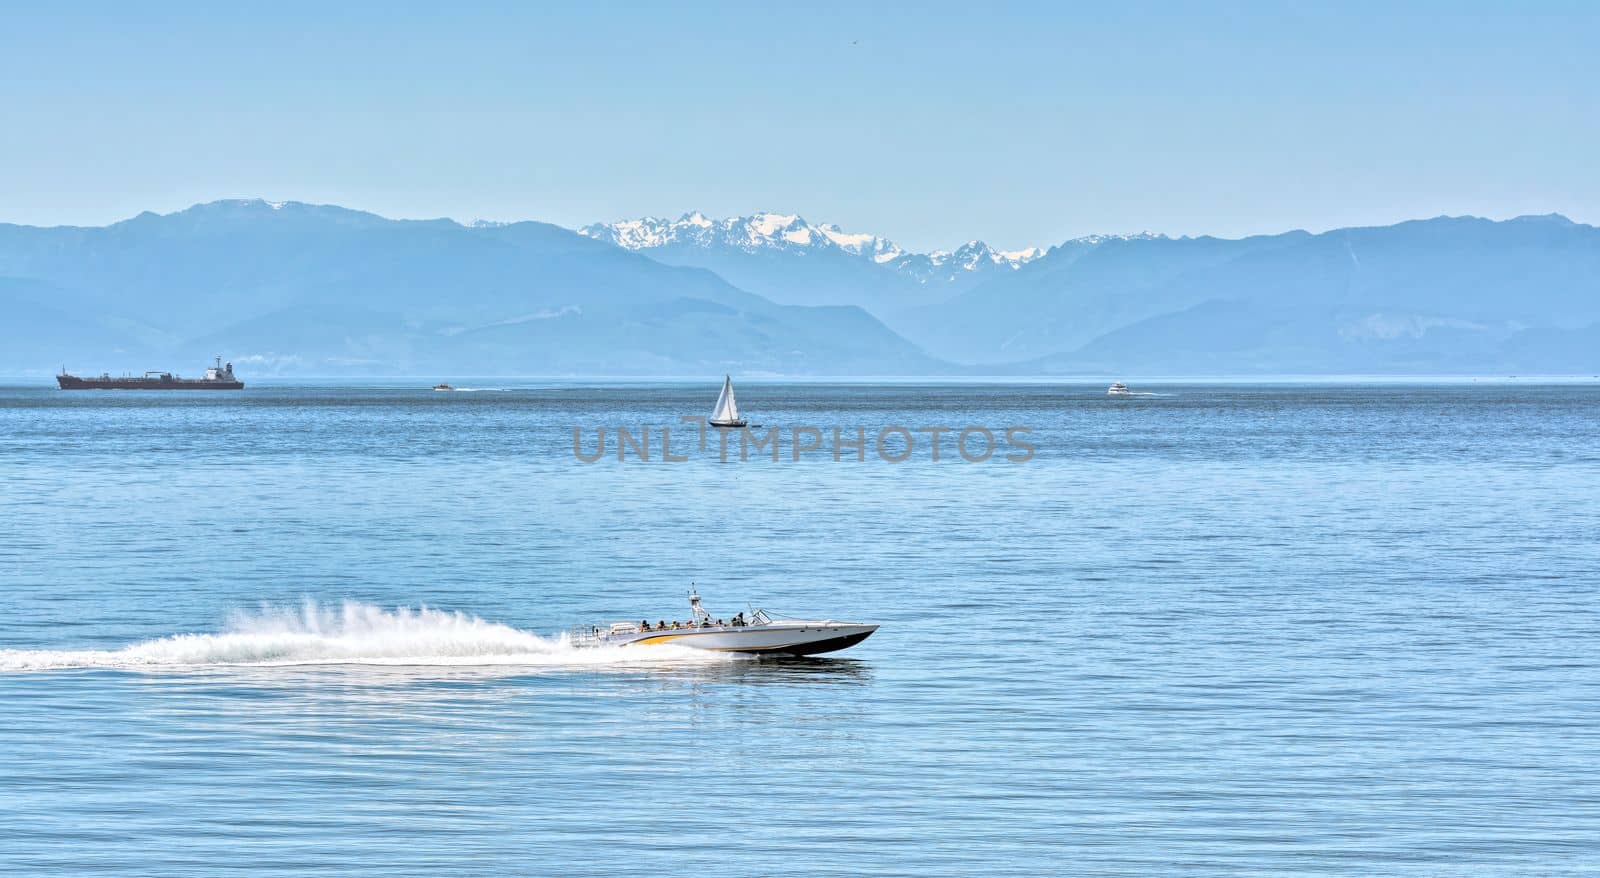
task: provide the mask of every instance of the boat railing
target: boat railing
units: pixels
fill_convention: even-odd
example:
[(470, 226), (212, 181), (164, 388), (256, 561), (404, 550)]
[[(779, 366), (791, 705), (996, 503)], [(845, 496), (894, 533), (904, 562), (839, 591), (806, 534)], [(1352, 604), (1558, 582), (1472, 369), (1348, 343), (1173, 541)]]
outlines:
[(686, 622), (676, 621), (654, 625), (623, 621), (605, 625), (587, 624), (572, 626), (566, 633), (567, 640), (571, 645), (580, 647), (605, 645), (620, 642), (632, 642), (630, 635), (659, 631), (681, 631), (703, 629), (722, 629), (768, 625), (774, 624), (773, 618), (766, 610), (750, 607), (748, 615), (741, 621), (715, 619), (694, 600), (692, 604), (696, 618)]
[(611, 643), (616, 636), (637, 633), (641, 630), (636, 623), (620, 622), (604, 626), (590, 624), (573, 626), (567, 633), (569, 643), (575, 646), (591, 646)]

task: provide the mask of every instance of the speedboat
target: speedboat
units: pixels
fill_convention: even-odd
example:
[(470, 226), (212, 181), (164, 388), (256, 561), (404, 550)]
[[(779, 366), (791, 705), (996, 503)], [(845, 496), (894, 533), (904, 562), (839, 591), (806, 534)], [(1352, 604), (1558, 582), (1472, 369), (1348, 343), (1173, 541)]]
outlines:
[(1121, 382), (1114, 382), (1107, 390), (1107, 395), (1120, 396), (1132, 395), (1127, 385)]
[(446, 383), (441, 383), (436, 385), (432, 389), (435, 391), (452, 391), (454, 388), (450, 385)]
[(748, 617), (742, 612), (729, 619), (714, 618), (703, 607), (696, 591), (692, 587), (688, 595), (691, 611), (690, 621), (618, 622), (605, 626), (581, 626), (569, 632), (569, 642), (578, 647), (640, 647), (664, 644), (724, 652), (797, 656), (805, 656), (842, 650), (861, 642), (877, 630), (876, 624), (827, 620), (799, 620), (773, 617), (762, 609), (752, 609)]

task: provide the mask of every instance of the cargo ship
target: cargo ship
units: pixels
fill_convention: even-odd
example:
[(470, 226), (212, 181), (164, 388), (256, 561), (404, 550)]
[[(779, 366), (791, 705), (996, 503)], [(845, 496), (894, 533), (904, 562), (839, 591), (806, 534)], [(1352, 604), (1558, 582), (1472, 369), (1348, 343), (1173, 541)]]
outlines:
[(98, 377), (80, 377), (67, 374), (65, 369), (56, 377), (61, 390), (87, 390), (102, 389), (125, 390), (239, 390), (244, 388), (244, 384), (235, 378), (232, 363), (223, 364), (219, 355), (214, 366), (206, 369), (204, 377), (195, 379), (184, 379), (172, 372), (148, 371), (142, 376), (111, 377), (107, 372)]

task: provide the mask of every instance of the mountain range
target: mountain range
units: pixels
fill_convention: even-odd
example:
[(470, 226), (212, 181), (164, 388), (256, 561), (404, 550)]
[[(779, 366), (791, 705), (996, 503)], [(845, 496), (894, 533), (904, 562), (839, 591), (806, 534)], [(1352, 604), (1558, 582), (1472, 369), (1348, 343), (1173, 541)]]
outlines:
[(989, 278), (1013, 271), (1043, 254), (1038, 247), (1012, 251), (995, 251), (981, 241), (973, 240), (951, 251), (911, 252), (878, 235), (843, 232), (834, 224), (813, 225), (797, 215), (767, 212), (715, 220), (693, 211), (674, 221), (650, 218), (584, 226), (579, 233), (646, 255), (662, 263), (708, 268), (734, 284), (786, 304), (858, 305), (881, 317), (959, 293)]
[(446, 220), (394, 220), (343, 207), (231, 199), (93, 228), (0, 225), (0, 374), (45, 375), (61, 364), (83, 372), (199, 367), (217, 352), (234, 361), (243, 375), (754, 375), (1099, 374), (1595, 374), (1600, 367), (1600, 230), (1553, 214), (1503, 220), (1445, 216), (1387, 226), (1230, 238), (1147, 235), (1082, 237), (1042, 250), (997, 251), (975, 240), (951, 251), (909, 252), (886, 239), (774, 212), (714, 220), (701, 214), (590, 225), (576, 231), (538, 222), (464, 224)]
[(880, 236), (840, 234), (834, 225), (813, 226), (791, 215), (762, 214), (719, 221), (690, 213), (676, 222), (649, 219), (587, 227), (582, 232), (673, 264), (708, 268), (745, 289), (796, 305), (852, 300), (936, 358), (985, 374), (1533, 373), (1594, 374), (1600, 366), (1589, 342), (1600, 340), (1600, 230), (1557, 215), (1527, 216), (1499, 222), (1471, 217), (1445, 217), (1313, 234), (1301, 231), (1234, 239), (1137, 234), (1084, 236), (1049, 248), (999, 255), (976, 241), (955, 253), (926, 254), (941, 266), (937, 275)]
[(27, 375), (61, 362), (85, 371), (166, 367), (174, 363), (202, 363), (218, 351), (239, 365), (243, 374), (696, 374), (721, 372), (831, 374), (934, 372), (946, 368), (857, 307), (785, 306), (735, 287), (707, 270), (665, 264), (565, 229), (537, 222), (465, 225), (448, 220), (399, 221), (338, 207), (252, 200), (211, 202), (169, 215), (148, 213), (101, 228), (0, 226), (0, 299), (23, 320), (0, 327), (0, 372)]
[(1529, 340), (1546, 331), (1600, 337), (1600, 230), (1553, 215), (1501, 221), (1447, 217), (1313, 234), (1297, 232), (1240, 239), (1139, 237), (1066, 242), (1004, 282), (988, 282), (950, 299), (923, 307), (892, 324), (900, 333), (948, 359), (1051, 372), (1136, 372), (1164, 374), (1273, 373), (1432, 373), (1537, 372), (1593, 374), (1600, 365), (1592, 355), (1572, 356), (1570, 347), (1543, 349)]

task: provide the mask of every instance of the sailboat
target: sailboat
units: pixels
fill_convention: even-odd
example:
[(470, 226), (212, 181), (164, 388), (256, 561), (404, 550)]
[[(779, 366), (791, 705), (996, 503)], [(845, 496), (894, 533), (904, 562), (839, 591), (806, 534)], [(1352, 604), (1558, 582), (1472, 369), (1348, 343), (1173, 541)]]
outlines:
[(747, 426), (747, 421), (741, 417), (738, 411), (730, 376), (725, 376), (725, 382), (720, 393), (709, 422), (713, 427), (734, 428), (742, 428)]

